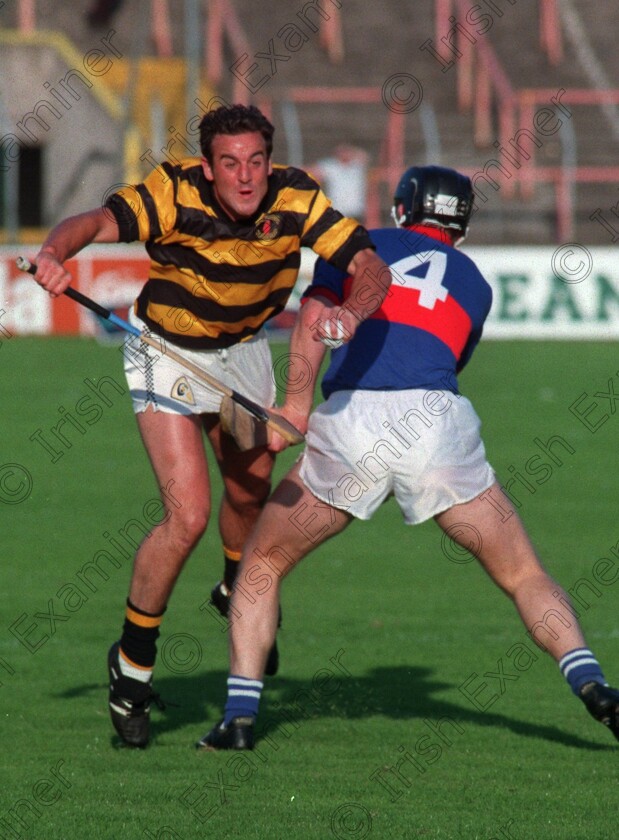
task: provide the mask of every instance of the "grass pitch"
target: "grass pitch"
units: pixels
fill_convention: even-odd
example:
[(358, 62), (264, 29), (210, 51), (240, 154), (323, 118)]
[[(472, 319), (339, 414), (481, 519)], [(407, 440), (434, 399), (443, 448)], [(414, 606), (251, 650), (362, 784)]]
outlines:
[[(81, 340), (10, 339), (2, 342), (0, 497), (2, 563), (0, 650), (1, 708), (0, 838), (125, 840), (210, 837), (327, 840), (414, 838), (606, 840), (616, 834), (619, 746), (570, 693), (553, 662), (533, 647), (510, 604), (467, 557), (445, 545), (434, 523), (407, 529), (392, 501), (384, 505), (371, 523), (358, 523), (306, 559), (283, 585), (282, 674), (267, 681), (260, 712), (265, 735), (256, 754), (196, 754), (192, 744), (218, 719), (224, 702), (227, 670), (226, 634), (204, 606), (223, 565), (216, 527), (212, 525), (182, 574), (164, 620), (155, 686), (165, 699), (177, 704), (153, 715), (153, 743), (145, 752), (118, 748), (108, 719), (105, 652), (120, 633), (131, 562), (126, 540), (137, 539), (153, 514), (157, 490), (135, 426), (117, 348)], [(576, 594), (583, 628), (612, 685), (619, 685), (619, 580), (600, 558), (617, 561), (619, 533), (616, 514), (619, 416), (611, 391), (617, 390), (617, 354), (613, 344), (484, 342), (460, 382), (481, 417), (489, 459), (503, 480), (523, 476), (511, 487), (531, 535), (551, 573)], [(293, 450), (280, 456), (275, 477), (282, 476), (297, 455)], [(604, 584), (594, 576), (604, 567)]]

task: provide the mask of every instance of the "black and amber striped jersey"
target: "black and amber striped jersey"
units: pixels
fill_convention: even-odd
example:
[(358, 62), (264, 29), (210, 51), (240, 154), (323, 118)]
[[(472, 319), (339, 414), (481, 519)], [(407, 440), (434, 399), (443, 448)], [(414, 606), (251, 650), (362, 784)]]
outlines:
[(374, 247), (364, 227), (334, 210), (317, 182), (301, 169), (275, 165), (268, 179), (268, 192), (253, 217), (235, 222), (221, 209), (211, 183), (205, 178), (199, 158), (190, 158), (176, 165), (165, 162), (136, 187), (125, 187), (108, 198), (106, 205), (118, 222), (121, 242), (143, 241), (151, 260), (148, 279), (135, 304), (135, 312), (158, 336), (190, 349), (221, 349), (251, 338), (269, 320), (284, 309), (296, 281), (301, 258), (300, 247), (306, 246), (343, 271), (359, 250)]

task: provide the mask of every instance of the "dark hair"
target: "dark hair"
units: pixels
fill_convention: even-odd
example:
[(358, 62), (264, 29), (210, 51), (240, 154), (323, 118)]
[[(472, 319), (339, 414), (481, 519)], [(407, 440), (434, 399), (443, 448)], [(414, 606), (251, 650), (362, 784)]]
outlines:
[(270, 158), (272, 154), (274, 127), (256, 106), (238, 105), (222, 106), (205, 114), (200, 123), (200, 143), (202, 154), (212, 164), (212, 141), (217, 134), (234, 135), (250, 132), (261, 132), (266, 144), (267, 157)]

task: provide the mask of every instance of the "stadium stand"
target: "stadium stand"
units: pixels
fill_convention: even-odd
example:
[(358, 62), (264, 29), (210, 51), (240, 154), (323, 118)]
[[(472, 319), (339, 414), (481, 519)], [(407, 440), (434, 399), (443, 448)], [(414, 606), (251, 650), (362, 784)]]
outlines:
[[(43, 81), (63, 79), (72, 60), (67, 51), (42, 46), (42, 33), (51, 30), (62, 35), (80, 61), (107, 37), (118, 55), (108, 50), (109, 72), (92, 79), (88, 105), (80, 104), (61, 125), (36, 134), (41, 142), (56, 142), (46, 164), (67, 174), (46, 187), (44, 225), (91, 203), (93, 194), (102, 196), (108, 186), (134, 178), (154, 157), (187, 122), (192, 99), (183, 92), (185, 73), (191, 79), (192, 63), (178, 63), (190, 43), (200, 54), (203, 82), (192, 90), (203, 103), (216, 93), (227, 101), (252, 99), (270, 114), (278, 130), (277, 157), (300, 164), (323, 157), (342, 141), (368, 150), (379, 200), (368, 209), (369, 224), (387, 222), (391, 190), (403, 163), (438, 163), (465, 169), (475, 180), (479, 209), (473, 236), (477, 244), (543, 244), (573, 240), (606, 246), (619, 239), (617, 147), (619, 143), (619, 92), (610, 88), (617, 61), (611, 48), (619, 12), (612, 4), (593, 5), (589, 0), (517, 0), (420, 0), (415, 5), (386, 0), (381, 5), (331, 0), (280, 4), (269, 14), (258, 14), (250, 0), (211, 0), (207, 3), (134, 0), (85, 4), (85, 10), (47, 0), (23, 0), (0, 8), (3, 126), (14, 125), (44, 98)], [(179, 7), (199, 16), (200, 28), (189, 26)], [(70, 125), (72, 142), (67, 149), (66, 134)]]

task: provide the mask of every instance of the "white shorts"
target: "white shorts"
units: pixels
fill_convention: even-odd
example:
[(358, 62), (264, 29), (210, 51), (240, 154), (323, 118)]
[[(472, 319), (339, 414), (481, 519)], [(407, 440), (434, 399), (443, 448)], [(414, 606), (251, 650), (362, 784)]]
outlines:
[(308, 488), (317, 498), (349, 513), (359, 519), (368, 520), (388, 496), (394, 495), (408, 525), (420, 523), (457, 504), (470, 501), (492, 485), (496, 477), (486, 458), (484, 446), (480, 436), (480, 421), (468, 399), (446, 391), (428, 391), (416, 389), (395, 391), (337, 391), (310, 416), (305, 450), (301, 458), (300, 476)]
[[(144, 412), (149, 405), (156, 411), (186, 415), (219, 412), (223, 394), (195, 377), (192, 373), (165, 355), (166, 342), (161, 340), (161, 351), (143, 343), (136, 337), (130, 337), (123, 345), (124, 367), (135, 413)], [(253, 338), (223, 350), (195, 351), (171, 345), (176, 353), (198, 365), (218, 380), (262, 406), (269, 407), (274, 404), (276, 392), (269, 345), (265, 333), (260, 333)], [(129, 319), (134, 326), (152, 335), (142, 320), (130, 310)]]

